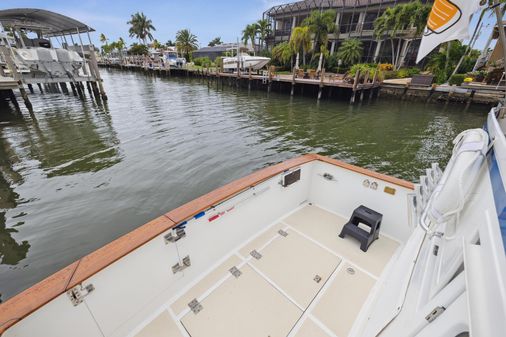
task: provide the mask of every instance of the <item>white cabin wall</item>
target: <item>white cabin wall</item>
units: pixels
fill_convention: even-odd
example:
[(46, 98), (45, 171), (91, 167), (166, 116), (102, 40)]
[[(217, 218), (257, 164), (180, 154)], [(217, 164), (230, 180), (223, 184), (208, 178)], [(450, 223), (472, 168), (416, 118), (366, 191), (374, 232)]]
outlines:
[[(383, 214), (383, 218), (381, 228), (381, 233), (386, 234), (402, 242), (406, 241), (413, 229), (409, 219), (408, 195), (414, 192), (412, 190), (399, 186), (330, 164), (322, 162), (316, 162), (313, 171), (313, 182), (310, 189), (309, 197), (309, 201), (313, 203), (336, 213), (347, 219), (351, 217), (353, 210), (359, 206), (363, 205)], [(371, 184), (375, 181), (378, 185), (376, 190), (364, 186), (363, 183), (367, 179)], [(386, 186), (396, 189), (395, 195), (393, 195), (383, 192)], [(333, 182), (322, 177), (326, 173), (330, 173), (334, 178)]]

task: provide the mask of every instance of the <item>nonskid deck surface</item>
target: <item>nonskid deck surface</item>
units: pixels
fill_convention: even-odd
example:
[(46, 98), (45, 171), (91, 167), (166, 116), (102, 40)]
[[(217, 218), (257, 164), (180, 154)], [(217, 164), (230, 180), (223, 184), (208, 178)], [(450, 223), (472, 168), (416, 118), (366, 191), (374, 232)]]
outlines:
[[(286, 217), (242, 247), (188, 290), (142, 329), (135, 337), (160, 337), (164, 336), (193, 337), (280, 337), (284, 336), (307, 337), (344, 337), (350, 334), (354, 322), (367, 299), (370, 292), (384, 268), (399, 246), (398, 242), (382, 235), (370, 247), (367, 253), (361, 252), (358, 242), (351, 238), (340, 239), (338, 235), (346, 219), (315, 206), (308, 205)], [(202, 310), (194, 313), (188, 304), (196, 298)], [(235, 266), (241, 275), (233, 275), (229, 270)]]

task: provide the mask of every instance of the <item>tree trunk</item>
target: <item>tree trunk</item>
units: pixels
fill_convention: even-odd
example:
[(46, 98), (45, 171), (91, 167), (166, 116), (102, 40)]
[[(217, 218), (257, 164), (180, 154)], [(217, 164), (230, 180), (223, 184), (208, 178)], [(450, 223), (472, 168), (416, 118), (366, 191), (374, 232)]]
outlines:
[(448, 72), (449, 61), (450, 55), (451, 42), (450, 40), (447, 44), (446, 58), (445, 65), (445, 69), (444, 67), (445, 72), (445, 76), (447, 76)]
[(397, 51), (394, 65), (394, 69), (397, 70), (399, 69), (397, 67), (399, 62), (401, 51), (402, 40), (400, 39), (398, 39)]
[(300, 52), (298, 52), (296, 56), (296, 60), (295, 69), (299, 69), (299, 58)]
[(306, 63), (306, 52), (307, 51), (303, 50), (303, 64), (305, 67)]
[(406, 55), (409, 48), (409, 46), (411, 42), (411, 40), (405, 40), (405, 44), (401, 50), (401, 53), (398, 58), (398, 62), (397, 69), (401, 68), (404, 64)]
[(392, 65), (395, 65), (395, 50), (393, 38), (391, 38), (390, 41), (391, 41), (392, 57)]
[(324, 53), (320, 52), (319, 62), (318, 66), (317, 71), (321, 71), (322, 70), (323, 54)]

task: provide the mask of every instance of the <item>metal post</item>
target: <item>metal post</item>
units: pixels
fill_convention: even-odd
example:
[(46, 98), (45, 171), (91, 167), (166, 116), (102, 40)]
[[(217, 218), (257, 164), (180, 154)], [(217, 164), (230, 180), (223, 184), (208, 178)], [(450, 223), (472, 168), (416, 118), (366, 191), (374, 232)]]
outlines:
[[(502, 13), (500, 8), (500, 4), (498, 0), (494, 0), (493, 2), (495, 7), (494, 9), (496, 16), (500, 39), (502, 45), (503, 55), (503, 66), (506, 73), (506, 36), (502, 20)], [(504, 102), (506, 103), (506, 95), (503, 101)]]
[(69, 48), (69, 47), (68, 43), (64, 34), (63, 33), (63, 38), (65, 42), (66, 46), (67, 51)]
[[(100, 94), (103, 100), (107, 100), (108, 98), (103, 87), (98, 66), (98, 63), (96, 58), (94, 46), (91, 40), (91, 38), (89, 32), (89, 28), (88, 26), (87, 34), (89, 41), (91, 50), (90, 51), (90, 69), (94, 74), (96, 81), (95, 83), (98, 84)], [(92, 84), (92, 85), (93, 89), (97, 86)], [(95, 92), (95, 96), (97, 96), (97, 92)]]
[(464, 59), (467, 55), (470, 50), (472, 50), (473, 47), (478, 37), (478, 31), (480, 31), (483, 25), (481, 22), (484, 14), (487, 9), (483, 9), (476, 26), (472, 36), (466, 48), (464, 53), (459, 60), (457, 65), (452, 73), (446, 82), (449, 82), (452, 77), (457, 73)]
[(88, 75), (88, 70), (87, 72), (86, 65), (87, 63), (83, 45), (80, 33), (78, 28), (76, 26), (77, 35), (78, 35), (81, 47), (82, 54), (83, 56), (84, 64), (83, 71), (85, 75)]

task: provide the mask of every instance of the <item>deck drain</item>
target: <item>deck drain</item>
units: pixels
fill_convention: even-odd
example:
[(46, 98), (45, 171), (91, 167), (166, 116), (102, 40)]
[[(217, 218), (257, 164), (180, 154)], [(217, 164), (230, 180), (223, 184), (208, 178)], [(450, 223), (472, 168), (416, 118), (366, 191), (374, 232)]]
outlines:
[(318, 283), (323, 279), (318, 275), (316, 275), (313, 280), (317, 283)]
[(347, 273), (350, 273), (348, 274), (353, 275), (355, 274), (355, 270), (351, 267), (349, 267), (346, 269)]

